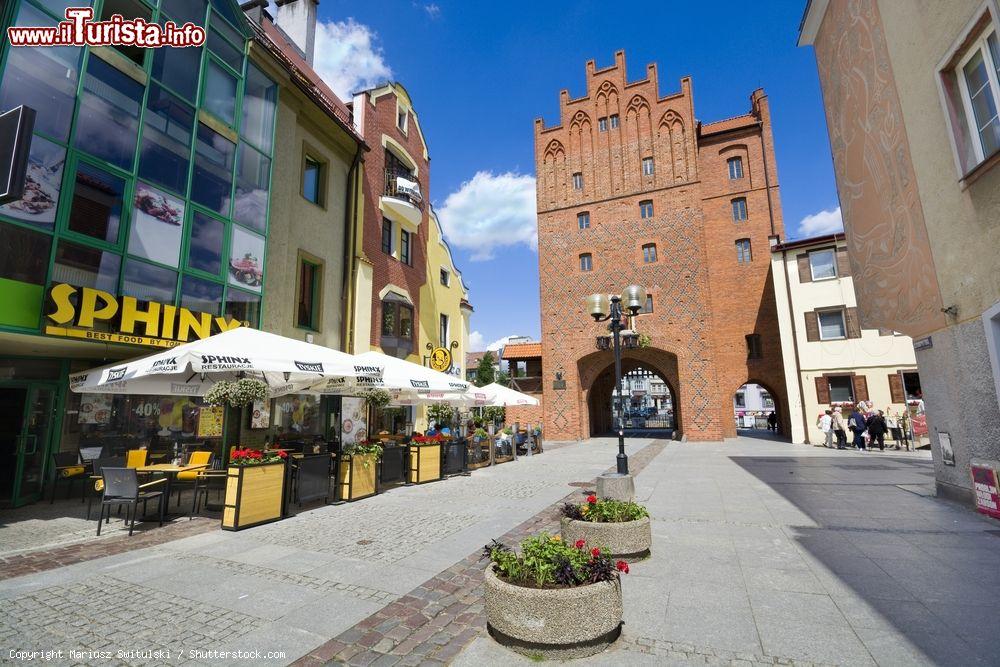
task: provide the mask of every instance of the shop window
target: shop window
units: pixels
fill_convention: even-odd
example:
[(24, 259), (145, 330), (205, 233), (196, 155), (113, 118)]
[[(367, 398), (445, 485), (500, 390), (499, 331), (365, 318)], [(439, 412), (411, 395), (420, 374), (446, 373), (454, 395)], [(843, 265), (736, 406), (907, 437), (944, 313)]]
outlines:
[(228, 288), (225, 309), (225, 314), (235, 320), (248, 323), (252, 327), (259, 327), (260, 319), (261, 297), (257, 294), (252, 294), (238, 289)]
[(128, 248), (128, 252), (133, 255), (173, 267), (179, 266), (185, 208), (185, 201), (170, 195), (147, 184), (140, 182), (135, 185)]
[(651, 200), (648, 200), (639, 202), (640, 214), (641, 219), (648, 219), (652, 218), (654, 214), (653, 203)]
[[(152, 77), (166, 86), (189, 102), (194, 103), (196, 99), (201, 68), (202, 47), (192, 47), (183, 48), (163, 47), (154, 49), (153, 60), (151, 72)], [(203, 18), (195, 21), (195, 25), (203, 25)], [(180, 22), (179, 18), (173, 17), (175, 21)]]
[(138, 132), (138, 121), (144, 86), (96, 57), (90, 57), (88, 63), (78, 115), (75, 143), (77, 147), (97, 157), (128, 171), (132, 169)]
[[(127, 20), (140, 18), (147, 22), (151, 20), (151, 10), (144, 4), (138, 0), (104, 0), (99, 18), (102, 21), (109, 21), (113, 15), (120, 15)], [(140, 67), (143, 67), (148, 49), (133, 45), (111, 45), (110, 47), (120, 53)]]
[(185, 276), (182, 281), (181, 306), (194, 311), (210, 313), (214, 315), (220, 314), (222, 310), (223, 294), (223, 285), (192, 276)]
[(729, 179), (734, 180), (743, 178), (743, 162), (741, 157), (732, 157), (727, 160)]
[(266, 228), (269, 193), (269, 185), (271, 160), (247, 144), (241, 142), (238, 149), (237, 166), (236, 191), (233, 213), (233, 220), (262, 233)]
[(401, 297), (391, 293), (382, 301), (381, 330), (380, 345), (386, 353), (400, 358), (404, 358), (412, 353), (413, 343), (413, 307)]
[[(38, 47), (26, 48), (9, 48), (0, 86), (0, 110), (8, 110), (23, 104), (36, 110), (34, 130), (64, 141), (68, 136), (73, 114), (82, 49), (75, 47)], [(51, 27), (56, 25), (56, 20), (45, 15), (27, 2), (22, 2), (15, 22), (17, 26)]]
[(223, 247), (225, 231), (225, 223), (196, 210), (192, 217), (188, 257), (188, 266), (217, 276), (221, 273)]
[(838, 376), (829, 376), (825, 379), (829, 389), (829, 403), (854, 403), (854, 389), (851, 375), (840, 375)]
[(808, 256), (812, 280), (815, 281), (837, 277), (836, 255), (833, 249), (822, 250), (810, 252)]
[(54, 227), (60, 194), (66, 153), (66, 149), (35, 134), (31, 140), (24, 194), (21, 199), (1, 206), (0, 211), (3, 215), (40, 227), (50, 229)]
[(308, 155), (304, 156), (303, 173), (303, 197), (313, 203), (322, 206), (324, 171), (324, 166), (322, 162)]
[(321, 283), (322, 269), (320, 265), (303, 259), (299, 263), (297, 311), (296, 324), (300, 327), (315, 330), (319, 330), (321, 307)]
[(748, 218), (747, 204), (746, 199), (741, 197), (731, 200), (732, 212), (732, 217), (734, 222), (746, 221)]
[(412, 262), (411, 233), (405, 230), (401, 230), (400, 235), (400, 261), (405, 264), (412, 266)]
[(177, 281), (177, 273), (168, 269), (130, 258), (126, 263), (122, 291), (123, 295), (132, 296), (140, 300), (172, 304), (175, 303), (175, 297)]
[(112, 244), (118, 244), (120, 226), (123, 207), (124, 180), (104, 170), (84, 162), (79, 162), (77, 166), (72, 202), (67, 225), (70, 230)]
[(300, 439), (304, 436), (320, 436), (324, 435), (321, 407), (321, 397), (305, 394), (294, 394), (280, 397), (275, 399), (274, 410), (274, 422), (279, 432), (278, 438)]
[(206, 65), (202, 105), (204, 109), (212, 113), (226, 124), (231, 126), (235, 124), (235, 117), (237, 86), (237, 79), (211, 58)]
[(195, 117), (193, 108), (155, 83), (150, 85), (147, 99), (139, 164), (139, 176), (183, 195), (187, 193), (187, 179)]
[(192, 179), (191, 196), (192, 200), (224, 216), (228, 216), (233, 174), (233, 170), (236, 147), (233, 143), (203, 124), (199, 122), (195, 156), (194, 174)]
[(244, 94), (242, 102), (242, 115), (241, 136), (259, 149), (268, 154), (271, 152), (277, 89), (277, 85), (261, 72), (252, 62), (247, 65), (247, 74), (244, 87)]
[(113, 294), (118, 291), (118, 283), (122, 257), (115, 253), (73, 243), (62, 241), (57, 246), (55, 261), (52, 270), (51, 283), (67, 283), (75, 286), (96, 288)]
[(199, 26), (203, 26), (205, 22), (207, 5), (206, 0), (161, 0), (161, 10), (177, 23), (182, 24), (189, 21)]

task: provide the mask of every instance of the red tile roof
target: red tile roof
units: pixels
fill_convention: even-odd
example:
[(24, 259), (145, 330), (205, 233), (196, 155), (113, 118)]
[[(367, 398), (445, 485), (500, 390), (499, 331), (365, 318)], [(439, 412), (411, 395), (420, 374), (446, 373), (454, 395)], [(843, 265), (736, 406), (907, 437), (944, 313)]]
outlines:
[(527, 343), (508, 344), (504, 347), (502, 358), (507, 360), (514, 359), (542, 358), (541, 342), (529, 342)]
[(751, 127), (757, 124), (757, 118), (751, 114), (747, 114), (709, 123), (703, 123), (701, 126), (701, 134), (712, 134), (740, 128), (747, 127)]

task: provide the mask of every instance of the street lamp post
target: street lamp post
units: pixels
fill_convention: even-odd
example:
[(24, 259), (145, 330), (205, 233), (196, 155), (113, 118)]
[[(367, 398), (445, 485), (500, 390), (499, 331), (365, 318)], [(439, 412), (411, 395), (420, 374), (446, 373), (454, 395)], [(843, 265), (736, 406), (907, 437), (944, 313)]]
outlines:
[(615, 379), (618, 397), (617, 424), (619, 450), (616, 461), (618, 475), (629, 475), (628, 458), (625, 452), (624, 435), (623, 390), (621, 367), (621, 352), (620, 333), (624, 327), (622, 301), (630, 315), (636, 315), (645, 303), (645, 289), (637, 285), (629, 285), (621, 296), (617, 295), (593, 294), (588, 297), (589, 312), (596, 322), (609, 321), (609, 328), (613, 335), (613, 347), (615, 362)]

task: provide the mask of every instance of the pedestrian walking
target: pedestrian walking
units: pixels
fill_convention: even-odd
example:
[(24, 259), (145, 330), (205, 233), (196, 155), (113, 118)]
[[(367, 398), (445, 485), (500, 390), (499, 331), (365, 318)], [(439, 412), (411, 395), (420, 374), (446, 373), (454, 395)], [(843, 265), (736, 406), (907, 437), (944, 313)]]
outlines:
[(767, 418), (768, 430), (770, 431), (777, 432), (777, 418), (776, 413), (772, 411)]
[(820, 414), (817, 420), (817, 425), (824, 435), (824, 447), (828, 448), (832, 448), (834, 435), (832, 424), (832, 412), (828, 408), (824, 413)]
[(835, 434), (837, 441), (837, 449), (841, 450), (846, 449), (847, 438), (846, 437), (846, 425), (840, 407), (835, 407), (831, 416), (832, 422), (832, 428)]
[(870, 437), (872, 445), (877, 444), (881, 452), (885, 450), (885, 436), (888, 431), (888, 426), (883, 411), (879, 410), (878, 412), (867, 420), (867, 430)]
[(852, 434), (852, 444), (859, 450), (866, 450), (865, 438), (866, 422), (865, 418), (860, 409), (856, 407), (849, 416), (848, 423), (848, 428)]

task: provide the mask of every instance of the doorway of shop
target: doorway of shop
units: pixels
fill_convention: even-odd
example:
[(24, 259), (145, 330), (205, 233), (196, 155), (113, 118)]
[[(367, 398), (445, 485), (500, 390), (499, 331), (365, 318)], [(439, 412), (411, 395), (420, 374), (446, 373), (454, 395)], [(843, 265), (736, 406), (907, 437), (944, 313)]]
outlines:
[(16, 507), (34, 502), (41, 497), (56, 418), (54, 409), (57, 393), (56, 385), (38, 383), (0, 384), (0, 491), (0, 506)]

